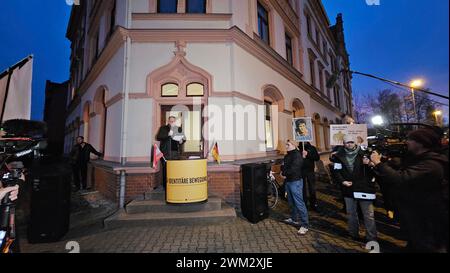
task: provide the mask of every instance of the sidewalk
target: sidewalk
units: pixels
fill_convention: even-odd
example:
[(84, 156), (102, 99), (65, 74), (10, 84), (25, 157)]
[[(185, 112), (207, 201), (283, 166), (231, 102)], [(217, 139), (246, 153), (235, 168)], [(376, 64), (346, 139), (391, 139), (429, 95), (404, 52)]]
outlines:
[[(108, 202), (100, 199), (91, 202), (100, 206), (89, 212), (78, 212), (79, 217), (72, 215), (72, 219), (77, 222), (61, 242), (46, 244), (28, 244), (25, 237), (21, 241), (21, 248), (24, 253), (31, 252), (66, 253), (66, 243), (70, 241), (78, 242), (82, 253), (112, 252), (143, 253), (177, 253), (181, 252), (194, 253), (260, 253), (361, 253), (368, 252), (364, 247), (363, 243), (347, 239), (345, 214), (342, 213), (342, 206), (337, 200), (338, 192), (334, 186), (318, 181), (317, 190), (321, 213), (310, 212), (311, 229), (306, 236), (297, 235), (297, 228), (280, 222), (288, 216), (288, 210), (287, 203), (282, 200), (268, 219), (254, 225), (245, 220), (240, 214), (235, 221), (222, 224), (207, 225), (164, 226), (152, 227), (153, 226), (122, 228), (107, 230), (102, 228), (102, 215), (107, 214), (110, 209)], [(382, 252), (398, 252), (405, 243), (399, 239), (399, 230), (397, 225), (392, 224), (384, 214), (384, 209), (377, 207), (376, 212), (377, 227), (379, 231), (379, 241)], [(91, 219), (84, 224), (79, 219)]]

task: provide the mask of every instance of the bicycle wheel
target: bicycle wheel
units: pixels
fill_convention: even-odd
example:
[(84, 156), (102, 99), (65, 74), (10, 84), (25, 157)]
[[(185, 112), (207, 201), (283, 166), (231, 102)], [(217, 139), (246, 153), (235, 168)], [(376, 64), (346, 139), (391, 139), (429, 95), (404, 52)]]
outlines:
[(278, 190), (276, 185), (274, 182), (270, 182), (268, 186), (268, 205), (270, 209), (274, 209), (277, 204), (278, 200)]

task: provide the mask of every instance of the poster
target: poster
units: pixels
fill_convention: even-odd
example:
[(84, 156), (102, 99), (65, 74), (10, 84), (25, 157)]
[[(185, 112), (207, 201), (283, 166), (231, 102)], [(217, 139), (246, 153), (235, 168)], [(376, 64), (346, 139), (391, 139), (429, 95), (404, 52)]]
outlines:
[(313, 140), (313, 132), (312, 119), (309, 117), (302, 117), (300, 118), (294, 118), (292, 122), (293, 133), (295, 141), (300, 142), (312, 142)]
[(346, 135), (353, 135), (357, 141), (357, 145), (368, 146), (367, 135), (367, 124), (339, 124), (337, 125), (330, 125), (330, 145), (334, 146), (343, 145), (343, 140)]

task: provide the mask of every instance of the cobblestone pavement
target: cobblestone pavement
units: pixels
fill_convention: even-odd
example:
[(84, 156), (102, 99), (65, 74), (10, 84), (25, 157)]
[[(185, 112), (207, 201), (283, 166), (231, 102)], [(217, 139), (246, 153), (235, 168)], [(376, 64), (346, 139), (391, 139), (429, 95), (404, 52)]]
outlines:
[[(60, 242), (48, 244), (27, 244), (26, 239), (22, 239), (21, 246), (22, 252), (43, 252), (52, 253), (67, 252), (66, 243), (70, 241), (78, 242), (82, 253), (112, 252), (127, 253), (288, 253), (355, 253), (366, 252), (364, 243), (351, 240), (347, 238), (346, 227), (346, 218), (342, 210), (342, 205), (337, 198), (339, 193), (334, 186), (323, 182), (317, 183), (320, 212), (310, 212), (311, 230), (304, 236), (297, 235), (297, 227), (284, 224), (281, 220), (288, 216), (288, 206), (283, 199), (267, 219), (257, 224), (251, 224), (240, 215), (235, 221), (211, 225), (161, 226), (153, 226), (122, 228), (107, 230), (103, 229), (100, 223), (84, 227), (78, 227), (71, 230)], [(379, 231), (379, 241), (382, 252), (398, 252), (406, 242), (399, 240), (399, 228), (384, 215), (384, 209), (377, 207), (376, 212), (377, 227)], [(361, 236), (365, 232), (361, 230)]]

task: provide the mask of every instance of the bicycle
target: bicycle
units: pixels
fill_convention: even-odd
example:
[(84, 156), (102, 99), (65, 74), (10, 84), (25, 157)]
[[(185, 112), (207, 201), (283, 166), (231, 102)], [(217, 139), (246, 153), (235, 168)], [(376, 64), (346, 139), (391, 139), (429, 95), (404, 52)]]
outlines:
[(270, 170), (267, 176), (268, 186), (268, 204), (270, 209), (271, 209), (275, 208), (278, 202), (279, 194), (278, 189), (279, 185), (276, 180), (274, 176), (275, 173), (274, 172)]
[[(267, 168), (267, 173), (268, 193), (267, 192), (268, 200), (268, 205), (270, 209), (271, 209), (275, 208), (279, 200), (280, 196), (284, 197), (284, 187), (278, 183), (275, 177), (275, 174), (279, 174), (281, 173), (276, 173), (271, 170), (271, 165), (269, 164)], [(270, 163), (274, 163), (273, 161)]]

